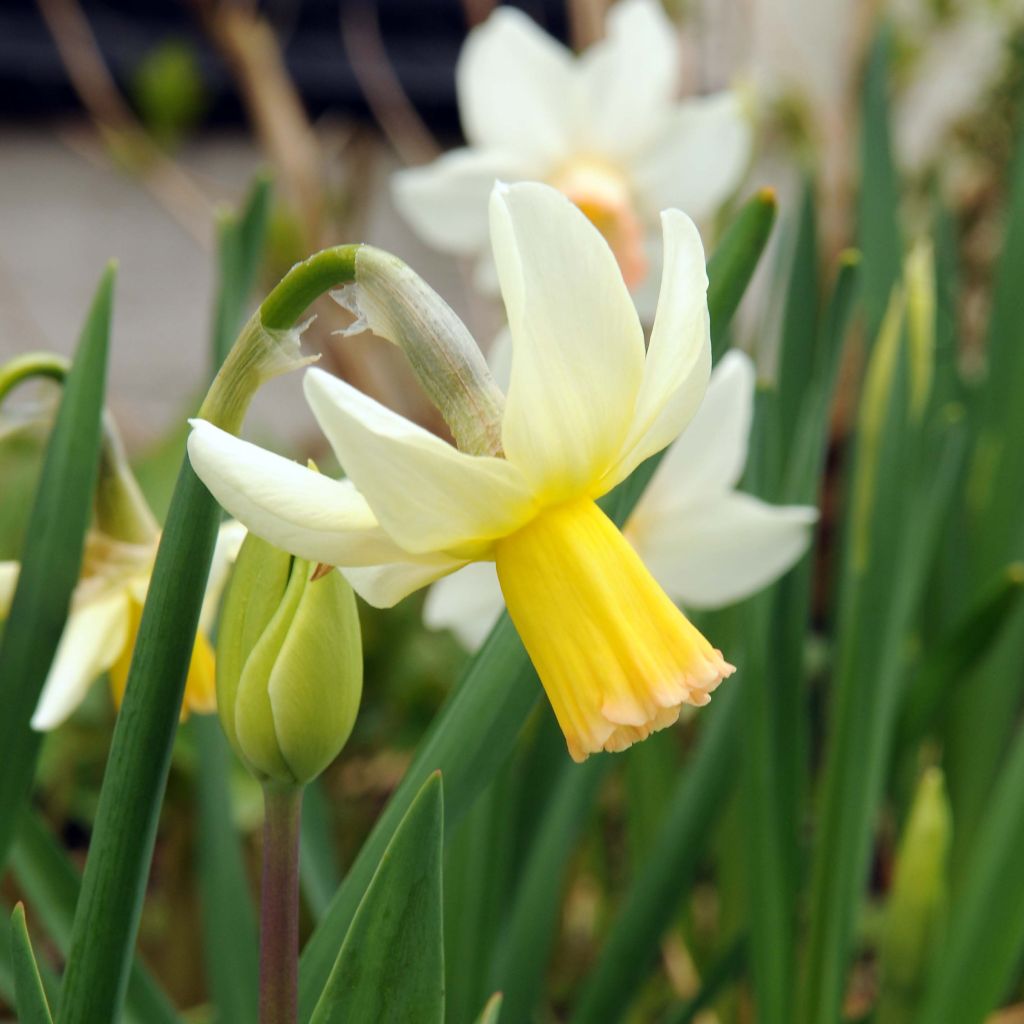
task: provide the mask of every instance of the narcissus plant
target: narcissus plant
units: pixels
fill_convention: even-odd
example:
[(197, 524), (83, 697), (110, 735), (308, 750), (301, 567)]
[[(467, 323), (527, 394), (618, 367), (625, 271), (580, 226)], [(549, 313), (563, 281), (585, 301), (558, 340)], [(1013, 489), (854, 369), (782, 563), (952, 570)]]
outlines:
[(699, 407), (708, 383), (711, 359), (706, 270), (700, 235), (690, 219), (677, 210), (663, 213), (664, 269), (660, 300), (649, 344), (610, 246), (582, 212), (553, 187), (526, 183), (496, 187), (490, 202), (492, 243), (514, 347), (508, 395), (498, 389), (468, 331), (452, 329), (452, 311), (424, 285), (391, 288), (379, 270), (390, 257), (360, 249), (346, 303), (361, 308), (369, 327), (419, 355), (410, 361), (422, 378), (447, 379), (451, 401), (441, 406), (455, 434), (474, 450), (461, 450), (382, 406), (345, 382), (314, 368), (305, 377), (305, 394), (349, 479), (334, 481), (198, 420), (188, 441), (192, 465), (219, 501), (260, 537), (307, 560), (342, 567), (354, 588), (371, 603), (383, 607), (472, 562), (493, 560), (508, 607), (577, 761), (598, 750), (620, 750), (675, 721), (683, 704), (703, 705), (733, 668), (676, 607), (596, 501), (679, 435)]

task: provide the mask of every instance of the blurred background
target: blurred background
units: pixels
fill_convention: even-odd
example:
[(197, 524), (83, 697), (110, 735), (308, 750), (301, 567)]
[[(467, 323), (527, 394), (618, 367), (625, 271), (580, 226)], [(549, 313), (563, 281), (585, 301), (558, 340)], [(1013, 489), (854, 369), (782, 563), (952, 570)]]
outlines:
[[(218, 216), (244, 201), (255, 175), (268, 171), (275, 187), (260, 293), (298, 259), (329, 244), (364, 240), (399, 254), (447, 298), (486, 347), (501, 321), (496, 303), (473, 292), (471, 265), (428, 249), (399, 218), (390, 201), (388, 179), (396, 168), (426, 163), (461, 140), (453, 71), (465, 34), (494, 9), (491, 0), (148, 0), (5, 0), (0, 6), (0, 362), (31, 348), (71, 353), (101, 266), (112, 256), (120, 261), (107, 398), (154, 510), (162, 515), (181, 453), (185, 420), (205, 388), (210, 362)], [(738, 200), (769, 184), (779, 196), (779, 225), (733, 332), (771, 380), (784, 325), (783, 294), (797, 244), (805, 187), (816, 208), (817, 260), (830, 276), (840, 252), (856, 243), (864, 69), (880, 24), (888, 27), (892, 155), (902, 180), (901, 212), (906, 239), (929, 233), (936, 203), (947, 213), (960, 265), (953, 324), (959, 368), (967, 380), (981, 367), (995, 261), (1000, 251), (1024, 71), (1024, 0), (665, 0), (683, 45), (680, 94), (700, 94), (731, 86), (747, 91), (756, 133), (754, 158)], [(328, 839), (310, 848), (331, 851), (304, 876), (307, 923), (316, 919), (466, 657), (451, 637), (421, 630), (418, 598), (387, 616), (365, 612), (368, 695), (347, 755), (308, 796), (312, 826)], [(141, 934), (144, 957), (178, 1006), (203, 1005), (207, 991), (198, 958), (183, 957), (201, 914), (194, 885), (196, 736), (190, 726), (180, 737)], [(80, 865), (101, 780), (113, 712), (105, 688), (96, 687), (80, 714), (45, 741), (37, 805), (60, 843)], [(612, 780), (603, 797), (603, 818), (569, 890), (551, 1003), (580, 980), (608, 878), (613, 892), (625, 875), (621, 780)], [(341, 339), (346, 313), (325, 302), (305, 341), (327, 366), (394, 408), (437, 427), (397, 351), (367, 337)], [(279, 451), (332, 467), (293, 374), (263, 389), (249, 417), (247, 435)], [(17, 558), (45, 430), (0, 445), (0, 558)], [(552, 34), (578, 50), (600, 37), (608, 0), (537, 0), (519, 5)], [(254, 868), (261, 794), (247, 775), (231, 773), (234, 810)], [(670, 938), (662, 950), (666, 976), (676, 995), (692, 987), (692, 963)], [(47, 845), (20, 845), (19, 881), (5, 880), (2, 895), (14, 899)], [(841, 384), (832, 427), (834, 449), (841, 448), (856, 399)], [(698, 926), (716, 897), (698, 885), (688, 913)], [(823, 538), (828, 546), (835, 513), (826, 484)], [(719, 225), (710, 224), (704, 243), (712, 249)]]

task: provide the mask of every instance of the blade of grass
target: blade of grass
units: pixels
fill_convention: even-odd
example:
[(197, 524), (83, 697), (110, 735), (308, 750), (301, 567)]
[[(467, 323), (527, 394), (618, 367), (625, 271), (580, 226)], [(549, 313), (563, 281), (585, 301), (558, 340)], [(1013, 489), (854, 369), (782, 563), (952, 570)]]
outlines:
[(17, 1007), (21, 1024), (54, 1024), (27, 929), (24, 907), (18, 902), (11, 917), (12, 951)]
[(34, 777), (40, 737), (29, 725), (63, 629), (82, 561), (84, 539), (90, 518), (99, 462), (103, 403), (115, 268), (111, 264), (103, 274), (81, 333), (74, 362), (66, 379), (54, 429), (48, 445), (21, 559), (21, 569), (6, 626), (0, 639), (0, 700), (5, 711), (0, 717), (0, 748), (4, 753), (4, 769), (0, 774), (0, 865), (5, 860)]
[[(406, 775), (364, 843), (324, 917), (303, 951), (300, 979), (300, 1019), (309, 1019), (356, 907), (389, 840), (419, 787), (433, 770), (442, 770), (445, 778), (446, 826), (449, 832), (512, 751), (517, 734), (539, 695), (539, 684), (508, 616), (504, 614), (479, 652), (470, 663), (456, 689), (429, 728)], [(775, 200), (770, 192), (760, 192), (742, 210), (709, 263), (709, 303), (713, 340), (724, 332), (755, 269), (775, 215)], [(640, 466), (610, 497), (610, 515), (621, 526), (657, 466), (657, 455)]]

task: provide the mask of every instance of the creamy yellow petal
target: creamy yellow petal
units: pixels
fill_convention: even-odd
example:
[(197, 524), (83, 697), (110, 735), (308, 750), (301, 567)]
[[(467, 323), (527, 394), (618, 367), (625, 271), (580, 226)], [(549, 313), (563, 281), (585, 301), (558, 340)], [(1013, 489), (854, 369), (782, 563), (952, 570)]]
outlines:
[(673, 604), (614, 525), (592, 502), (582, 499), (549, 509), (517, 533), (495, 546), (497, 572), (509, 612), (532, 660), (565, 735), (571, 756), (578, 761), (599, 750), (620, 750), (675, 721), (683, 704), (706, 705), (710, 692), (734, 670)]
[(631, 425), (615, 463), (605, 476), (598, 493), (604, 493), (627, 476), (637, 465), (675, 440), (690, 421), (704, 396), (711, 369), (710, 321), (707, 303), (707, 278), (703, 248), (697, 228), (686, 215), (676, 209), (662, 213), (664, 260), (661, 289), (656, 316)]
[(378, 608), (391, 608), (405, 597), (464, 565), (465, 561), (439, 556), (423, 556), (420, 560), (362, 568), (351, 568), (340, 570), (358, 595), (369, 604)]
[(492, 243), (513, 342), (512, 370), (503, 425), (504, 451), (548, 501), (588, 491), (612, 466), (627, 439), (644, 370), (643, 331), (611, 248), (587, 218), (559, 192), (544, 185), (526, 183), (496, 188), (491, 200)]
[(117, 661), (128, 644), (130, 627), (130, 599), (125, 589), (115, 588), (75, 606), (66, 625), (32, 719), (32, 728), (42, 731), (53, 729), (65, 721), (81, 702), (93, 681)]
[(372, 565), (408, 557), (382, 530), (365, 499), (348, 480), (334, 480), (234, 436), (202, 420), (193, 420), (187, 449), (194, 469), (221, 505), (252, 532), (281, 549), (316, 563)]
[[(308, 402), (345, 471), (364, 496), (383, 527), (405, 551), (414, 554), (444, 551), (470, 557), (485, 548), (489, 541), (517, 528), (532, 512), (533, 498), (522, 473), (506, 459), (466, 454), (335, 377), (315, 369), (306, 372), (305, 391)], [(351, 565), (355, 563), (336, 560), (330, 564)], [(399, 561), (389, 558), (379, 562)]]

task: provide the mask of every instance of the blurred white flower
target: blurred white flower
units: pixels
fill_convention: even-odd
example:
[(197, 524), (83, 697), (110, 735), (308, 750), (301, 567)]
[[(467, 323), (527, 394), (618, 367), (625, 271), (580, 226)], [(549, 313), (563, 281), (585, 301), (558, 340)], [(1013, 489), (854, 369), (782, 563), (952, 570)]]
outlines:
[[(393, 194), (398, 209), (425, 241), (442, 251), (468, 255), (485, 254), (488, 240), (487, 198), (495, 181), (541, 180), (559, 189), (581, 208), (607, 239), (631, 288), (641, 285), (657, 252), (658, 213), (665, 208), (679, 208), (698, 221), (708, 218), (738, 185), (750, 157), (750, 130), (736, 93), (728, 92), (678, 102), (680, 51), (677, 33), (658, 0), (620, 0), (607, 14), (607, 36), (577, 57), (517, 9), (503, 6), (469, 34), (458, 61), (455, 83), (467, 146), (450, 152), (428, 166), (400, 171), (393, 177)], [(491, 265), (484, 263), (479, 276), (485, 284)]]
[[(74, 592), (70, 613), (31, 722), (34, 729), (45, 731), (61, 725), (82, 702), (91, 684), (107, 671), (116, 704), (122, 699), (160, 535), (155, 533), (149, 543), (126, 543), (94, 530), (87, 536), (81, 577)], [(222, 590), (245, 533), (240, 523), (230, 521), (220, 527), (185, 690), (183, 711), (212, 712), (216, 707), (214, 658), (209, 639)], [(0, 561), (0, 619), (7, 616), (17, 582), (19, 563)]]
[[(712, 375), (705, 399), (684, 433), (670, 446), (623, 532), (662, 587), (675, 600), (692, 609), (716, 609), (750, 596), (788, 570), (807, 551), (818, 510), (807, 506), (774, 506), (735, 490), (744, 469), (753, 407), (754, 369), (748, 356), (736, 350), (728, 352)], [(486, 637), (505, 605), (493, 564), (475, 563), (433, 585), (424, 607), (424, 622), (433, 629), (451, 629), (467, 649), (475, 650)]]

